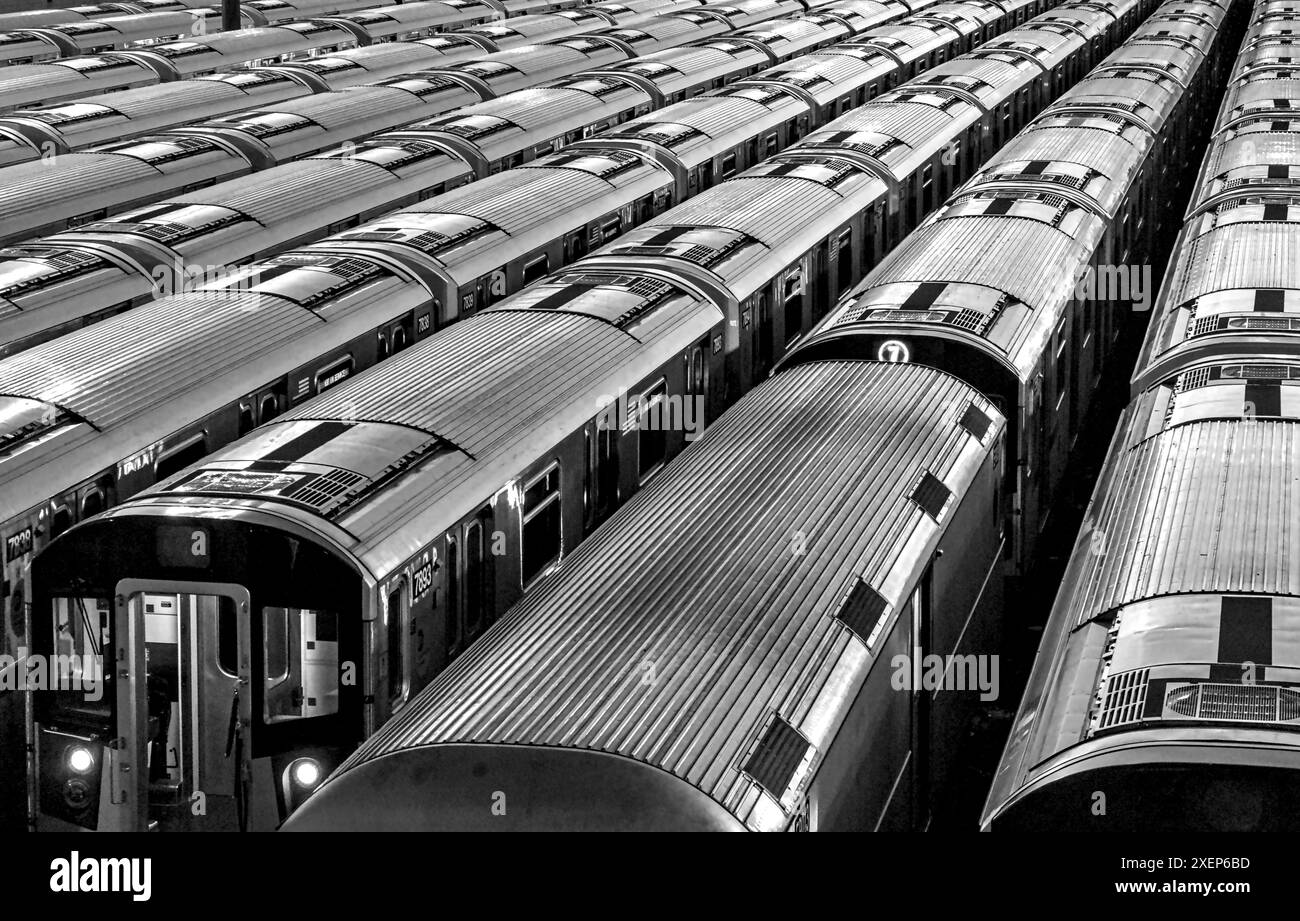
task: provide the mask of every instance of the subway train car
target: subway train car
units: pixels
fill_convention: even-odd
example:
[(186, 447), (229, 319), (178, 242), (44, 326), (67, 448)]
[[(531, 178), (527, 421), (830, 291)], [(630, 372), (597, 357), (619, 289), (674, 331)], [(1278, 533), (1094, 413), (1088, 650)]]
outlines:
[[(1162, 6), (1131, 40), (1138, 47), (1163, 31), (1175, 5), (1207, 14), (1194, 40), (1201, 61), (1184, 85), (1160, 68), (1145, 68), (1149, 91), (1136, 107), (1134, 68), (1118, 51), (1034, 121), (788, 352), (771, 377), (734, 407), (353, 755), (287, 820), (288, 830), (427, 830), (622, 829), (817, 830), (924, 828), (957, 767), (956, 752), (973, 701), (998, 695), (995, 660), (1006, 546), (1025, 546), (1014, 534), (1039, 523), (1007, 515), (1022, 487), (1017, 386), (1004, 377), (1029, 376), (1039, 363), (1027, 351), (1051, 352), (1056, 321), (1072, 309), (1071, 297), (1043, 293), (1022, 256), (1033, 245), (1064, 278), (1077, 278), (1114, 239), (1127, 239), (1145, 216), (1136, 206), (1147, 166), (1180, 168), (1192, 152), (1177, 149), (1178, 116), (1190, 117), (1220, 54), (1232, 54), (1236, 21), (1215, 3), (1175, 3)], [(1135, 111), (1114, 142), (1084, 143), (1097, 129), (1090, 112)], [(917, 315), (955, 305), (993, 316), (1020, 329)], [(965, 226), (971, 242), (955, 249), (943, 225)], [(1025, 237), (1030, 222), (1064, 238)], [(1020, 169), (1029, 144), (1043, 169)], [(895, 303), (887, 317), (871, 316), (881, 302)], [(882, 343), (877, 321), (892, 325)]]
[[(526, 208), (507, 218), (529, 194), (523, 183), (513, 183), (514, 202), (497, 211), (520, 241), (498, 252), (491, 234), (475, 242), (498, 256), (490, 270), (459, 278), (459, 266), (442, 265), (433, 318), (436, 327), (513, 291), (520, 281), (511, 265), (518, 257), (529, 282), (624, 230), (797, 140), (798, 134), (894, 85), (914, 56), (937, 53), (922, 47), (888, 55), (874, 43), (888, 41), (894, 26), (792, 60), (793, 83), (784, 69), (768, 70), (734, 82), (726, 92), (685, 100), (582, 141), (582, 135), (633, 113), (649, 101), (636, 90), (649, 81), (656, 93), (649, 102), (684, 96), (756, 69), (764, 54), (703, 45), (655, 56), (629, 66), (677, 64), (653, 77), (642, 74), (616, 98), (606, 92), (620, 75), (612, 72), (579, 74), (547, 95), (567, 110), (538, 113), (540, 94), (514, 93), (493, 103), (375, 137), (358, 145), (291, 163), (0, 252), (0, 297), (17, 308), (0, 318), (0, 355), (16, 352), (164, 293), (181, 291), (185, 267), (225, 266), (269, 255), (474, 180), (492, 178), (496, 170), (537, 157), (547, 148), (567, 145), (573, 157), (541, 159), (546, 168), (595, 156), (602, 172), (616, 165), (622, 197), (602, 196), (594, 217), (558, 209), (543, 244), (523, 232), (543, 215)], [(761, 32), (768, 41), (794, 30), (796, 48), (845, 31), (841, 21), (889, 19), (901, 9), (866, 0), (826, 8), (827, 22), (795, 21)], [(576, 173), (529, 173), (527, 178), (555, 177), (543, 199), (570, 188), (579, 201), (591, 193)], [(478, 142), (457, 129), (491, 115), (510, 127)], [(391, 220), (344, 234), (346, 240), (397, 241)], [(672, 182), (657, 184), (652, 201), (644, 202), (629, 171), (655, 173)], [(719, 41), (730, 47), (750, 35), (744, 31)], [(791, 115), (813, 121), (790, 128)], [(494, 195), (477, 186), (470, 196)], [(422, 86), (410, 80), (394, 89)], [(620, 111), (611, 118), (611, 97)]]
[[(402, 128), (402, 137), (431, 141), (437, 148), (465, 161), (467, 168), (480, 175), (523, 162), (549, 147), (758, 71), (761, 67), (853, 34), (855, 28), (828, 14), (816, 22), (800, 18), (749, 27), (742, 33), (608, 63), (538, 87), (533, 84), (577, 65), (585, 50), (556, 57), (545, 53), (465, 61), (327, 94), (313, 95), (47, 160), (25, 162), (0, 171), (0, 241), (7, 242), (100, 221), (112, 210), (127, 209), (322, 151), (342, 143), (356, 143), (372, 133)], [(810, 0), (782, 0), (790, 14), (809, 8)], [(456, 114), (429, 121), (430, 116), (457, 110)], [(497, 130), (469, 130), (480, 125), (496, 126)], [(730, 15), (743, 20), (747, 11), (740, 9)]]
[[(942, 163), (951, 144), (977, 122), (992, 128), (1000, 106), (982, 107), (955, 93), (941, 101), (878, 100), (809, 137), (805, 158), (795, 149), (705, 192), (554, 276), (383, 361), (372, 374), (299, 406), (301, 399), (373, 361), (376, 336), (365, 317), (423, 309), (430, 296), (383, 274), (378, 257), (393, 261), (399, 247), (326, 242), (282, 259), (257, 298), (275, 291), (321, 292), (308, 306), (327, 323), (291, 329), (300, 356), (332, 324), (346, 320), (354, 341), (287, 376), (293, 409), (196, 467), (184, 466), (257, 422), (264, 393), (279, 407), (279, 383), (247, 394), (247, 374), (231, 373), (204, 388), (211, 414), (129, 470), (161, 481), (151, 496), (65, 533), (32, 565), (33, 611), (53, 610), (46, 599), (99, 611), (100, 583), (130, 569), (151, 585), (119, 612), (128, 621), (149, 612), (182, 623), (199, 610), (233, 609), (237, 636), (279, 627), (281, 615), (264, 611), (278, 590), (254, 585), (242, 628), (237, 578), (252, 586), (251, 567), (226, 551), (244, 530), (209, 532), (214, 564), (181, 574), (136, 540), (144, 555), (95, 575), (70, 569), (121, 524), (151, 530), (156, 507), (184, 506), (174, 523), (265, 508), (268, 540), (282, 549), (286, 527), (327, 554), (316, 562), (340, 574), (326, 619), (358, 668), (356, 686), (330, 671), (317, 699), (338, 710), (304, 712), (297, 735), (258, 728), (267, 720), (255, 692), (237, 705), (248, 708), (248, 788), (201, 787), (187, 763), (148, 752), (181, 725), (211, 724), (184, 685), (157, 697), (154, 714), (136, 709), (131, 751), (113, 755), (101, 746), (104, 714), (52, 696), (39, 703), (41, 827), (140, 827), (152, 788), (135, 787), (130, 808), (115, 808), (110, 795), (72, 803), (59, 792), (69, 747), (86, 748), (98, 767), (86, 790), (121, 783), (123, 759), (153, 759), (161, 775), (155, 815), (184, 791), (203, 790), (244, 806), (253, 828), (276, 823), (302, 796), (299, 759), (312, 758), (303, 777), (318, 777), (466, 647), (472, 638), (683, 447), (681, 431), (620, 438), (593, 417), (631, 393), (652, 405), (691, 406), (698, 429), (763, 373), (754, 344), (770, 340), (777, 359), (798, 325), (807, 330), (866, 269), (880, 240), (868, 236), (866, 219), (910, 173)], [(213, 326), (186, 341), (223, 342), (228, 352), (152, 350), (136, 371), (163, 377), (201, 357), (223, 368), (232, 354), (271, 370), (270, 343), (271, 325), (253, 330), (218, 304), (235, 293), (215, 290), (148, 306), (53, 343), (61, 348), (102, 336), (127, 319), (194, 303), (194, 321)], [(1050, 85), (1051, 67), (1011, 68), (1001, 98), (1016, 100), (1022, 87)], [(143, 414), (119, 398), (95, 426), (124, 435)], [(287, 606), (293, 650), (314, 627), (295, 612), (320, 610), (304, 595)], [(901, 134), (881, 161), (857, 154), (866, 138), (888, 132)], [(458, 231), (445, 223), (402, 249), (439, 248)], [(394, 439), (356, 479), (346, 472), (363, 454)], [(56, 635), (42, 613), (31, 634), (34, 650)], [(32, 372), (52, 361), (32, 351), (11, 359)], [(418, 317), (400, 321), (406, 341), (426, 336)], [(1117, 16), (1089, 9), (1099, 36)], [(352, 274), (344, 282), (307, 280), (335, 268)], [(289, 481), (319, 474), (328, 478), (297, 492)], [(126, 641), (107, 606), (99, 622)], [(1033, 23), (1009, 33), (1028, 43), (1036, 37)], [(419, 446), (396, 434), (402, 428), (428, 436)], [(1092, 44), (1081, 35), (1073, 54), (1091, 54)], [(809, 216), (807, 225), (789, 221), (792, 208)], [(89, 594), (67, 596), (69, 578)], [(132, 394), (155, 389), (134, 377)], [(874, 126), (864, 121), (874, 104), (881, 110)], [(131, 698), (143, 700), (139, 670)], [(213, 671), (217, 696), (230, 694)]]
[(1300, 822), (1300, 655), (1294, 642), (1300, 617), (1299, 484), (1295, 464), (1300, 455), (1300, 327), (1296, 252), (1300, 237), (1293, 183), (1300, 170), (1300, 125), (1290, 107), (1300, 85), (1289, 49), (1300, 15), (1288, 4), (1258, 3), (1229, 85), (1132, 383), (1132, 401), (1117, 428), (985, 808), (984, 826), (993, 830), (1298, 830)]

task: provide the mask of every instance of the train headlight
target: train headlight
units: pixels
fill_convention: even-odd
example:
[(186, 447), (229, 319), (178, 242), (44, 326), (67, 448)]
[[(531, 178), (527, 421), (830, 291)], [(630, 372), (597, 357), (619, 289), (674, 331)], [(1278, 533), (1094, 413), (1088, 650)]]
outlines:
[(95, 761), (94, 756), (88, 747), (82, 746), (73, 746), (68, 751), (66, 759), (67, 766), (75, 774), (85, 774), (94, 768)]
[(297, 786), (306, 789), (313, 789), (321, 779), (321, 767), (314, 759), (304, 758), (295, 762), (290, 769), (292, 779)]

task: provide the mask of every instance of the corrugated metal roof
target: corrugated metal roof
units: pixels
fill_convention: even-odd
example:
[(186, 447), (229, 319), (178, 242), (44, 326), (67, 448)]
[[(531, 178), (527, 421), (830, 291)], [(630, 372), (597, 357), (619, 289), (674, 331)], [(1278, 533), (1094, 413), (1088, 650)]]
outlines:
[[(704, 96), (677, 103), (648, 117), (652, 120), (678, 123), (695, 127), (708, 137), (716, 137), (759, 118), (770, 116), (771, 108), (755, 101), (741, 97), (727, 96), (723, 97)], [(788, 104), (794, 101), (783, 96), (777, 101)]]
[(158, 174), (157, 170), (135, 158), (112, 154), (78, 153), (61, 156), (52, 164), (36, 161), (10, 166), (0, 172), (0, 221), (9, 222), (23, 215), (38, 214), (53, 202), (108, 194), (114, 186), (138, 181)]
[(1226, 139), (1218, 139), (1208, 149), (1206, 175), (1210, 178), (1239, 167), (1274, 165), (1300, 165), (1300, 136), (1293, 132), (1252, 132), (1247, 135), (1239, 135)]
[(411, 121), (428, 115), (430, 107), (423, 101), (410, 93), (396, 88), (380, 86), (358, 86), (331, 93), (306, 96), (272, 107), (264, 107), (258, 111), (291, 113), (308, 118), (329, 130), (336, 130), (360, 121), (398, 114), (409, 113)]
[(1248, 420), (1197, 422), (1173, 428), (1143, 441), (1111, 462), (1089, 510), (1094, 526), (1104, 537), (1104, 552), (1082, 552), (1083, 560), (1072, 581), (1063, 587), (1062, 596), (1071, 598), (1069, 621), (1078, 625), (1120, 605), (1157, 595), (1198, 592), (1300, 593), (1300, 426), (1293, 422)]
[(356, 196), (392, 181), (392, 173), (368, 161), (339, 159), (308, 159), (292, 162), (167, 200), (173, 202), (216, 204), (234, 209), (267, 226), (282, 224), (299, 216), (311, 213), (320, 202), (337, 200), (346, 196)]
[(102, 431), (122, 423), (170, 396), (192, 381), (211, 378), (323, 322), (312, 313), (281, 299), (245, 294), (192, 293), (169, 297), (0, 361), (0, 393), (27, 397), (67, 408)]
[(1033, 161), (1037, 160), (1058, 161), (1085, 164), (1108, 176), (1125, 175), (1128, 167), (1138, 156), (1137, 148), (1121, 135), (1103, 131), (1084, 130), (1066, 127), (1030, 128), (1023, 131), (1003, 147), (988, 162), (988, 166), (1008, 161), (1023, 160)]
[(1223, 225), (1196, 237), (1180, 261), (1176, 276), (1170, 280), (1173, 305), (1210, 292), (1232, 288), (1300, 288), (1300, 238), (1291, 224), (1263, 222)]
[(611, 187), (606, 181), (579, 171), (562, 169), (528, 168), (511, 170), (453, 190), (431, 202), (404, 209), (408, 211), (447, 212), (483, 217), (511, 234), (530, 227), (550, 214), (563, 210), (568, 204), (606, 193)]
[(107, 106), (130, 118), (160, 113), (214, 105), (226, 100), (247, 100), (247, 94), (235, 86), (213, 81), (197, 81), (180, 81), (113, 92), (93, 97), (93, 103)]
[[(543, 583), (351, 757), (343, 770), (408, 747), (444, 744), (511, 743), (602, 751), (657, 766), (701, 789), (745, 821), (751, 819), (757, 791), (740, 769), (743, 758), (774, 710), (823, 750), (838, 729), (871, 667), (871, 655), (834, 616), (854, 574), (878, 586), (896, 570), (902, 592), (932, 554), (940, 528), (907, 498), (918, 470), (931, 469), (960, 494), (984, 451), (956, 421), (973, 399), (996, 420), (998, 414), (964, 384), (926, 367), (846, 362), (802, 365), (767, 383), (732, 411), (577, 551), (559, 576)], [(795, 554), (789, 551), (792, 528), (811, 534), (814, 552)], [(655, 662), (656, 681), (641, 681), (646, 661)], [(887, 601), (904, 601), (887, 588)]]
[[(869, 275), (870, 287), (896, 282), (960, 282), (982, 285), (1006, 292), (1032, 307), (1054, 303), (1063, 278), (1075, 278), (1078, 267), (1078, 245), (1074, 238), (1060, 230), (1035, 220), (1003, 215), (943, 219), (926, 224), (914, 232)], [(1025, 259), (1025, 253), (1033, 253), (1033, 259)]]
[[(934, 106), (913, 102), (873, 102), (837, 118), (821, 130), (828, 132), (853, 131), (873, 131), (889, 137), (897, 137), (912, 148), (941, 132), (946, 132), (953, 120), (953, 116)], [(822, 132), (814, 132), (809, 138), (816, 138)]]
[(790, 219), (792, 214), (817, 214), (840, 205), (842, 196), (831, 190), (794, 177), (741, 176), (715, 187), (688, 200), (663, 216), (650, 222), (648, 226), (696, 224), (725, 227), (744, 232), (775, 249), (783, 240), (803, 237), (811, 246), (806, 227), (799, 221)]

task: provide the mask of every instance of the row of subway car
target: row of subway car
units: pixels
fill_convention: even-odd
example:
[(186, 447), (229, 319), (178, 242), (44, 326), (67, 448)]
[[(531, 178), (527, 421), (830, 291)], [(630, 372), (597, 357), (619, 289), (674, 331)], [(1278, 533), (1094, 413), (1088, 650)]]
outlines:
[(1119, 423), (985, 809), (984, 824), (991, 828), (1296, 830), (1297, 826), (1300, 707), (1300, 552), (1296, 525), (1300, 520), (1300, 354), (1299, 281), (1300, 221), (1295, 185), (1300, 175), (1300, 79), (1294, 51), (1300, 12), (1283, 0), (1261, 0), (1241, 47), (1132, 380), (1132, 400)]
[[(179, 41), (163, 42), (140, 48), (0, 67), (0, 112), (82, 97), (86, 95), (181, 80), (243, 65), (303, 59), (373, 44), (424, 37), (461, 28), (480, 27), (482, 35), (510, 34), (506, 19), (555, 11), (560, 26), (576, 16), (590, 24), (599, 22), (603, 15), (591, 9), (596, 4), (546, 0), (425, 0), (421, 2), (376, 6), (348, 13), (223, 32), (192, 34)], [(609, 8), (628, 13), (630, 5), (612, 3)]]
[[(91, 54), (175, 40), (222, 30), (222, 7), (169, 0), (147, 0), (143, 3), (126, 2), (84, 7), (0, 14), (0, 65), (34, 63), (57, 58)], [(240, 27), (251, 28), (307, 17), (332, 15), (372, 5), (374, 0), (300, 0), (292, 4), (279, 0), (253, 0), (240, 6)]]
[[(519, 827), (925, 827), (970, 699), (891, 691), (890, 657), (901, 650), (994, 651), (1003, 575), (1025, 567), (1124, 314), (1052, 281), (1157, 250), (1164, 193), (1189, 171), (1240, 31), (1225, 2), (1084, 2), (1044, 8), (1038, 3), (948, 3), (934, 9), (992, 17), (1008, 30), (802, 135), (820, 80), (716, 91), (676, 105), (723, 105), (737, 129), (790, 146), (752, 163), (742, 136), (697, 175), (696, 194), (666, 212), (640, 197), (618, 215), (639, 225), (591, 253), (590, 214), (532, 190), (498, 221), (538, 204), (531, 238), (552, 274), (495, 304), (460, 295), (466, 318), (439, 330), (436, 255), (502, 238), (503, 228), (474, 217), (382, 220), (251, 267), (234, 278), (145, 305), (0, 362), (11, 436), (6, 493), (57, 498), (5, 512), (26, 547), (71, 523), (83, 492), (111, 510), (66, 531), (31, 562), (28, 642), (35, 653), (114, 657), (100, 697), (71, 690), (37, 696), (34, 812), (41, 827), (270, 827), (297, 810), (292, 826)], [(608, 174), (652, 167), (620, 134), (657, 113), (556, 153), (558, 174), (600, 153)], [(540, 183), (544, 160), (467, 187), (500, 188), (529, 170)], [(520, 796), (494, 826), (492, 790)], [(360, 742), (363, 748), (313, 796), (317, 784)], [(757, 103), (770, 114), (737, 118), (737, 105)], [(662, 121), (655, 134), (700, 134)], [(266, 405), (275, 418), (248, 434)], [(202, 791), (208, 815), (187, 808)]]
[[(261, 138), (278, 164), (245, 176), (250, 162), (214, 144), (242, 132), (251, 147), (269, 116), (265, 111), (140, 140), (140, 146), (164, 150), (188, 138), (205, 174), (237, 176), (195, 192), (173, 194), (192, 169), (174, 177), (129, 159), (130, 142), (118, 160), (92, 153), (22, 170), (31, 181), (9, 187), (7, 228), (15, 235), (91, 203), (127, 201), (140, 207), (0, 251), (0, 354), (12, 353), (202, 279), (182, 276), (186, 267), (227, 266), (271, 255), (421, 200), (433, 212), (449, 191), (474, 182), (461, 196), (481, 200), (484, 189), (512, 188), (508, 202), (495, 193), (476, 205), (457, 202), (444, 222), (509, 214), (511, 245), (494, 245), (495, 265), (473, 267), (471, 275), (430, 249), (442, 261), (433, 322), (438, 327), (455, 318), (467, 297), (471, 307), (503, 296), (506, 276), (533, 281), (555, 263), (524, 230), (549, 213), (520, 213), (518, 204), (535, 178), (565, 176), (556, 193), (582, 180), (575, 171), (605, 175), (606, 182), (584, 196), (591, 211), (567, 231), (577, 236), (560, 247), (571, 259), (578, 251), (778, 151), (847, 109), (889, 90), (910, 75), (987, 34), (1000, 22), (986, 6), (979, 17), (950, 19), (944, 10), (922, 10), (899, 25), (881, 25), (910, 12), (903, 3), (854, 0), (795, 15), (790, 1), (742, 0), (756, 18), (784, 12), (788, 18), (562, 78), (545, 87), (524, 89), (368, 137), (365, 130), (465, 102), (465, 90), (446, 84), (421, 98), (392, 85), (354, 90), (371, 114), (362, 118), (346, 93), (323, 131), (324, 98), (315, 96), (316, 120), (281, 121), (288, 130)], [(962, 158), (988, 154), (1010, 135), (1009, 120), (996, 122), (987, 139), (972, 135)], [(581, 67), (585, 57), (564, 47), (535, 49), (535, 57), (552, 61), (551, 73)], [(577, 151), (606, 151), (618, 146), (614, 162), (574, 159)], [(309, 153), (347, 137), (357, 140), (330, 152)], [(370, 228), (359, 228), (348, 238), (365, 240)], [(546, 172), (511, 170), (532, 163)], [(522, 83), (523, 73), (498, 75)]]

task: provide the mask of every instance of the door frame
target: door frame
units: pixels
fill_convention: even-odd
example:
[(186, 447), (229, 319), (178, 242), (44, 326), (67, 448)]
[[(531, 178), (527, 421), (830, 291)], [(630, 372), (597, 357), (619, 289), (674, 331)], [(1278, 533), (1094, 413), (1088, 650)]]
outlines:
[[(147, 737), (145, 731), (148, 721), (146, 685), (142, 678), (146, 661), (144, 611), (132, 618), (130, 604), (132, 598), (143, 593), (224, 596), (236, 603), (238, 651), (237, 689), (242, 689), (238, 711), (239, 724), (246, 730), (251, 726), (251, 595), (246, 587), (232, 583), (126, 578), (118, 581), (114, 590), (114, 613), (113, 630), (117, 717), (114, 744), (114, 765), (110, 782), (110, 808), (119, 813), (127, 829), (145, 831), (149, 826), (147, 786), (149, 782)], [(251, 742), (246, 736), (242, 747), (244, 764), (237, 767), (245, 776), (251, 768)], [(195, 753), (187, 750), (185, 764), (190, 765)], [(179, 655), (187, 655), (189, 650), (181, 649)]]

